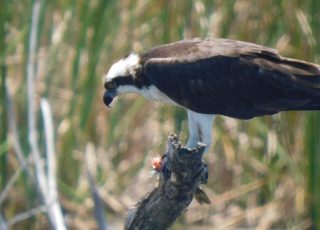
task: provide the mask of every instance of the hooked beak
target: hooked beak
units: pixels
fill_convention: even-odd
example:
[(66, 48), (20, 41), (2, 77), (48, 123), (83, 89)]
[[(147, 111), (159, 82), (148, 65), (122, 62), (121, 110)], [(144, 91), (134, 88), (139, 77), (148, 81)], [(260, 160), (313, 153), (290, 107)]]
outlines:
[(105, 91), (103, 98), (103, 101), (106, 106), (110, 108), (112, 107), (110, 106), (115, 96), (116, 97), (117, 95), (116, 90), (107, 90), (109, 91)]

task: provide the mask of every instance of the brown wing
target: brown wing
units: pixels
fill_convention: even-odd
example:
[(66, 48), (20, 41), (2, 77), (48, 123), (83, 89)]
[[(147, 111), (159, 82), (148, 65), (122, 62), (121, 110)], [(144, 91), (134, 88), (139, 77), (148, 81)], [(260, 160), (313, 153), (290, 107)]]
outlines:
[(273, 114), (283, 110), (306, 109), (320, 109), (320, 70), (319, 66), (301, 61), (281, 57), (275, 50), (249, 43), (223, 39), (193, 39), (156, 47), (141, 57), (145, 73), (152, 83), (177, 103), (187, 108), (200, 113), (219, 114), (245, 119), (268, 114)]
[(154, 47), (146, 53), (142, 55), (141, 59), (143, 63), (150, 59), (159, 58), (170, 58), (171, 61), (186, 62), (186, 61), (190, 62), (215, 56), (227, 56), (232, 57), (239, 56), (239, 54), (252, 53), (258, 53), (263, 52), (267, 54), (271, 57), (277, 57), (279, 56), (276, 50), (266, 47), (261, 46), (251, 43), (227, 39), (218, 39), (208, 38), (204, 39), (196, 38), (195, 39), (185, 40), (180, 41), (164, 45)]

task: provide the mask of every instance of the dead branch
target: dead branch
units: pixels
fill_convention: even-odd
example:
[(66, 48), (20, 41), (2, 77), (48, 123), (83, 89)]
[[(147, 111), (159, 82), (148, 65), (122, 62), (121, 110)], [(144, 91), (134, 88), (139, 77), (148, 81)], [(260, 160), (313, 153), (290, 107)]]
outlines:
[[(138, 229), (166, 229), (170, 227), (176, 219), (187, 207), (191, 203), (193, 196), (202, 195), (202, 202), (206, 203), (210, 202), (203, 191), (199, 189), (199, 185), (207, 182), (208, 175), (207, 167), (202, 161), (203, 153), (206, 145), (200, 144), (192, 150), (181, 146), (175, 134), (171, 134), (168, 139), (168, 145), (166, 154), (162, 158), (159, 180), (158, 186), (152, 191), (141, 201), (136, 206), (136, 207), (129, 211), (125, 225), (125, 229), (129, 230)], [(201, 203), (201, 198), (199, 200)]]

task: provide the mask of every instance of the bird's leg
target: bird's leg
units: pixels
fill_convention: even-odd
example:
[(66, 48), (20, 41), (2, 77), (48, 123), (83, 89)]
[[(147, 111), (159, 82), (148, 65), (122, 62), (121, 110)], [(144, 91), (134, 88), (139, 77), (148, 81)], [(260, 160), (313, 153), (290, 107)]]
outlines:
[(212, 124), (214, 119), (214, 115), (206, 114), (202, 114), (198, 113), (188, 110), (188, 118), (189, 132), (189, 136), (187, 146), (189, 148), (194, 148), (196, 147), (198, 142), (204, 143), (206, 145), (206, 149), (205, 152), (207, 152), (210, 147), (212, 140), (211, 141), (212, 135)]

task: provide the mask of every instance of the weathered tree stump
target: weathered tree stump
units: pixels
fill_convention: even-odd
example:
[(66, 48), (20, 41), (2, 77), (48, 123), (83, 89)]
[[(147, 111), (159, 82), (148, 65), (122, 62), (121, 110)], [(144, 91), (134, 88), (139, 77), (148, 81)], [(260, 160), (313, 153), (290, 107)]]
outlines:
[(168, 139), (167, 153), (162, 157), (161, 166), (158, 186), (155, 188), (132, 209), (129, 211), (124, 228), (128, 230), (141, 229), (145, 230), (150, 229), (154, 230), (159, 229), (166, 229), (170, 227), (176, 219), (187, 207), (195, 195), (199, 202), (211, 203), (205, 194), (198, 186), (207, 183), (208, 173), (207, 166), (202, 161), (202, 157), (206, 146), (200, 143), (195, 149), (189, 149), (185, 147), (182, 147), (175, 134), (171, 134)]

